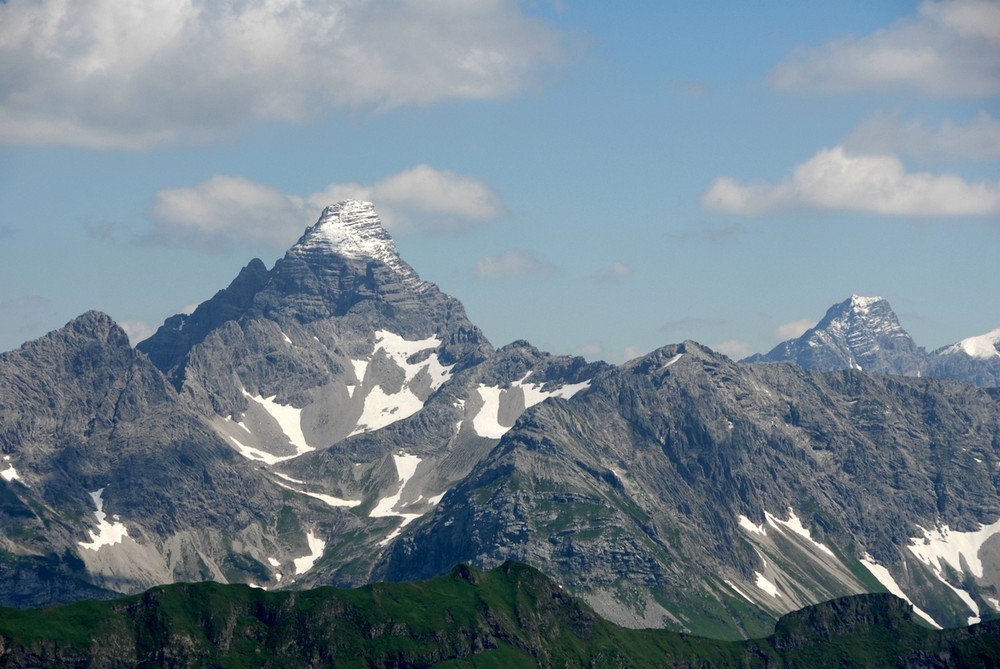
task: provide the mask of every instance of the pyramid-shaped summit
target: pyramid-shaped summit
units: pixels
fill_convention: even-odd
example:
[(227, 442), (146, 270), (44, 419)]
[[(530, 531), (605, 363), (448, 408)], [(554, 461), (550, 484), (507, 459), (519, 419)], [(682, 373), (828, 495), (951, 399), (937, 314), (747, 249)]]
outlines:
[(792, 362), (813, 371), (831, 371), (843, 369), (855, 369), (884, 374), (915, 375), (921, 372), (924, 362), (925, 353), (902, 327), (888, 301), (880, 296), (862, 296), (855, 294), (847, 299), (830, 307), (821, 321), (799, 337), (781, 343), (765, 355), (759, 355), (748, 358), (748, 362)]

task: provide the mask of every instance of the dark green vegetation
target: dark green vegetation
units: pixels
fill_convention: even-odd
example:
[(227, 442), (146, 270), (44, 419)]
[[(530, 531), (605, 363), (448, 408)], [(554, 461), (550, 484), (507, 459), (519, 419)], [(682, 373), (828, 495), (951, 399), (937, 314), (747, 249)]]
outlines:
[(537, 570), (512, 562), (488, 572), (460, 566), (446, 576), (420, 582), (377, 584), (353, 590), (322, 588), (308, 591), (272, 593), (243, 586), (206, 583), (162, 586), (139, 595), (113, 601), (85, 602), (33, 610), (0, 609), (0, 667), (535, 667), (818, 667), (825, 666), (984, 667), (1000, 665), (1000, 621), (960, 629), (932, 631), (913, 623), (908, 605), (890, 595), (864, 595), (831, 601), (783, 617), (771, 638), (739, 642), (714, 641), (661, 630), (630, 630), (607, 623)]

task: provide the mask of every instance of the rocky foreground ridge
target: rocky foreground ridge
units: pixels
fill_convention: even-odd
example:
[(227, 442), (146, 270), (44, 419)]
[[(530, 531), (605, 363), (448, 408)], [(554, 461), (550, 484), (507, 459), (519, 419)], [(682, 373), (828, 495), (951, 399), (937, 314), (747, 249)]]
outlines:
[[(870, 374), (865, 367), (892, 341), (912, 353), (894, 326), (868, 342), (864, 367), (821, 373), (788, 364), (750, 365), (735, 362), (694, 342), (667, 346), (620, 367), (545, 353), (520, 340), (497, 350), (467, 317), (461, 304), (418, 276), (400, 257), (370, 204), (348, 201), (329, 208), (271, 269), (255, 259), (230, 284), (190, 313), (170, 317), (154, 336), (132, 349), (122, 329), (95, 311), (0, 357), (0, 604), (20, 607), (141, 592), (158, 584), (207, 580), (285, 590), (431, 577), (464, 562), (490, 568), (513, 558), (539, 567), (612, 621), (729, 638), (767, 635), (782, 614), (845, 595), (887, 591), (910, 600), (919, 619), (932, 626), (966, 625), (1000, 612), (1000, 395), (958, 381)], [(891, 321), (883, 307), (870, 302), (868, 324)]]

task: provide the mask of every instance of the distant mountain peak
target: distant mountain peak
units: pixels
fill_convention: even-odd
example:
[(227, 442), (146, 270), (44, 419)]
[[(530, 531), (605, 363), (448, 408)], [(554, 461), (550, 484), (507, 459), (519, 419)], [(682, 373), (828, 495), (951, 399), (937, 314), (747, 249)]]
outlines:
[(852, 294), (848, 302), (853, 310), (865, 313), (874, 305), (880, 302), (885, 302), (886, 300), (880, 296), (863, 296), (856, 294)]
[(984, 359), (988, 359), (1000, 357), (1000, 329), (996, 329), (985, 334), (964, 339), (955, 344), (944, 349), (941, 353), (945, 354), (964, 353), (972, 358)]
[(292, 247), (291, 252), (300, 255), (335, 254), (345, 258), (361, 260), (372, 259), (379, 261), (407, 279), (419, 281), (415, 271), (401, 260), (393, 239), (385, 229), (372, 203), (349, 199), (327, 206), (323, 211), (317, 223), (307, 229), (296, 245)]
[(766, 355), (747, 358), (752, 362), (769, 362), (790, 361), (808, 369), (826, 371), (849, 368), (904, 375), (920, 373), (925, 352), (915, 345), (908, 333), (901, 326), (895, 313), (887, 300), (880, 296), (866, 296), (852, 294), (849, 298), (830, 307), (821, 321), (797, 338), (781, 343)]

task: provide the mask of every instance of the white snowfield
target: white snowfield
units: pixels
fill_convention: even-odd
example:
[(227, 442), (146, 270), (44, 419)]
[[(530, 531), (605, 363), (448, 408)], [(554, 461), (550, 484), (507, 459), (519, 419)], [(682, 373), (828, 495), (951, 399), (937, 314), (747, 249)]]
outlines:
[(126, 527), (120, 522), (109, 523), (106, 519), (106, 515), (103, 511), (103, 492), (105, 488), (89, 493), (96, 507), (95, 515), (98, 521), (97, 531), (90, 530), (89, 534), (91, 538), (91, 542), (78, 542), (81, 547), (88, 550), (98, 551), (103, 546), (111, 546), (121, 542), (128, 535)]
[(1000, 350), (997, 349), (1000, 344), (1000, 329), (997, 329), (982, 335), (967, 338), (945, 349), (944, 353), (950, 354), (962, 352), (973, 358), (982, 359), (990, 359), (996, 357), (1000, 357)]
[(570, 398), (579, 392), (589, 387), (590, 382), (586, 381), (574, 384), (566, 384), (554, 390), (542, 391), (544, 383), (526, 383), (532, 372), (530, 372), (519, 380), (512, 383), (509, 389), (480, 384), (477, 391), (484, 403), (472, 420), (473, 429), (479, 436), (498, 439), (511, 429), (513, 425), (502, 425), (499, 417), (502, 397), (519, 389), (523, 393), (525, 410), (551, 397)]
[[(402, 518), (402, 523), (381, 541), (379, 545), (384, 546), (399, 535), (404, 527), (414, 520), (422, 516), (422, 513), (410, 513), (394, 510), (400, 501), (404, 490), (415, 474), (421, 460), (418, 456), (401, 453), (392, 455), (400, 484), (397, 492), (393, 495), (381, 499), (369, 513), (369, 517), (385, 517), (394, 516)], [(425, 500), (432, 505), (436, 505), (444, 495), (444, 493)]]
[(282, 431), (297, 451), (294, 455), (285, 457), (294, 457), (315, 450), (307, 442), (301, 427), (301, 409), (288, 405), (283, 405), (274, 401), (276, 396), (265, 398), (258, 395), (251, 395), (243, 388), (243, 394), (257, 403), (277, 422)]
[(20, 481), (20, 477), (14, 467), (10, 462), (10, 456), (3, 456), (3, 461), (7, 463), (7, 468), (0, 472), (0, 477), (9, 482), (11, 482), (15, 480)]
[(902, 599), (913, 606), (914, 613), (920, 616), (931, 625), (940, 630), (941, 626), (927, 613), (915, 605), (902, 590), (890, 573), (887, 568), (877, 563), (867, 552), (860, 561), (863, 566), (892, 594)]
[[(317, 499), (324, 502), (329, 506), (334, 507), (352, 508), (361, 504), (362, 500), (348, 500), (321, 493), (317, 493), (298, 489), (290, 485), (277, 481), (273, 481), (278, 485), (291, 491)], [(297, 483), (305, 483), (296, 480)], [(287, 479), (289, 477), (282, 477)]]
[(293, 560), (296, 575), (300, 575), (307, 572), (314, 566), (316, 561), (321, 557), (326, 546), (326, 542), (316, 537), (313, 531), (309, 530), (306, 537), (310, 552), (308, 555)]
[(967, 592), (950, 584), (945, 578), (942, 563), (952, 568), (959, 573), (969, 573), (978, 578), (983, 578), (983, 566), (979, 553), (985, 541), (1000, 533), (1000, 519), (990, 525), (981, 525), (979, 530), (971, 532), (963, 532), (951, 531), (947, 525), (942, 525), (933, 531), (917, 526), (924, 533), (922, 537), (911, 538), (911, 544), (907, 547), (916, 557), (929, 566), (937, 578), (954, 592), (969, 608), (973, 613), (969, 618), (969, 624), (977, 623), (981, 620), (979, 606)]
[(426, 372), (430, 379), (430, 391), (436, 390), (449, 378), (453, 365), (447, 366), (441, 364), (436, 353), (431, 353), (423, 361), (410, 364), (407, 359), (418, 353), (440, 347), (441, 341), (435, 336), (419, 340), (407, 340), (396, 334), (385, 330), (377, 330), (376, 334), (376, 347), (368, 360), (352, 360), (358, 383), (363, 384), (368, 365), (381, 352), (403, 371), (405, 379), (398, 392), (388, 393), (380, 386), (373, 387), (364, 399), (363, 411), (351, 435), (376, 430), (413, 415), (423, 408), (424, 403), (411, 389), (410, 384), (420, 372)]

